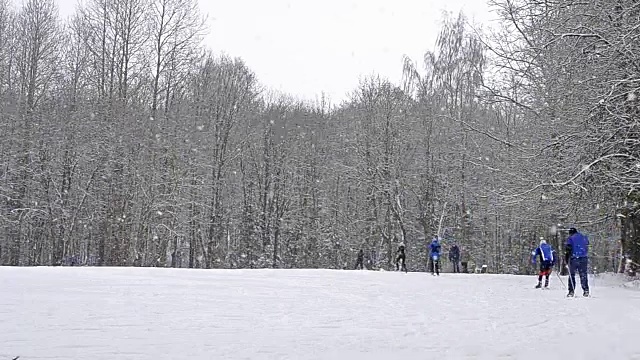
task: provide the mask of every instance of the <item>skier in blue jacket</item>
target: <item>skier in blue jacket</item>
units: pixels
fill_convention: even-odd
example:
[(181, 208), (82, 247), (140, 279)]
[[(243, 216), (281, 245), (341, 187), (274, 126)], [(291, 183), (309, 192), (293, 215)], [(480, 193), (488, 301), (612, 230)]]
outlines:
[(439, 241), (438, 236), (436, 235), (429, 246), (430, 250), (430, 264), (431, 264), (430, 268), (433, 275), (439, 275), (439, 263), (441, 248)]
[(587, 270), (588, 270), (588, 253), (589, 241), (587, 237), (572, 227), (568, 230), (570, 235), (565, 244), (565, 262), (568, 266), (570, 275), (568, 287), (569, 288), (568, 297), (573, 296), (576, 285), (575, 274), (578, 271), (583, 291), (583, 296), (589, 296), (589, 290)]
[(555, 253), (552, 247), (542, 238), (537, 248), (532, 251), (532, 262), (535, 266), (536, 262), (536, 258), (540, 258), (540, 269), (538, 277), (538, 283), (534, 288), (542, 288), (542, 279), (544, 275), (545, 281), (544, 288), (548, 288), (549, 284), (549, 277), (552, 271), (553, 266), (555, 263)]

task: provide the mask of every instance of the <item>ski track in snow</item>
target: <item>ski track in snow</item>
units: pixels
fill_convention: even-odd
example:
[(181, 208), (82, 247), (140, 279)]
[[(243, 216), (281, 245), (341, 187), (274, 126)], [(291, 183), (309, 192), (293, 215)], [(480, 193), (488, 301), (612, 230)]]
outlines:
[(640, 359), (640, 347), (636, 331), (640, 326), (640, 293), (599, 277), (591, 280), (593, 298), (565, 298), (565, 291), (554, 273), (549, 291), (533, 289), (537, 277), (481, 274), (443, 274), (438, 278), (426, 273), (318, 270), (203, 270), (136, 268), (24, 268), (0, 267), (0, 360), (11, 359), (19, 355), (21, 360), (42, 359), (154, 359), (400, 359), (404, 360), (441, 358), (454, 359)]

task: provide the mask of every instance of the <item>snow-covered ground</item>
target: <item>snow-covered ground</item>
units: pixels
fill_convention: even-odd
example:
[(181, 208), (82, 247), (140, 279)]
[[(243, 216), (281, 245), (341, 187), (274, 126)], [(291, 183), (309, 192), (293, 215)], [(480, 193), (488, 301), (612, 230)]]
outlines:
[(0, 360), (21, 356), (20, 360), (43, 359), (134, 359), (138, 360), (179, 359), (403, 359), (546, 359), (640, 359), (640, 291), (625, 287), (615, 276), (600, 276), (591, 280), (593, 298), (568, 299), (556, 275), (551, 278), (552, 290), (534, 290), (535, 277), (477, 274), (447, 274), (437, 277), (422, 273), (314, 270), (208, 270), (125, 268), (0, 268)]

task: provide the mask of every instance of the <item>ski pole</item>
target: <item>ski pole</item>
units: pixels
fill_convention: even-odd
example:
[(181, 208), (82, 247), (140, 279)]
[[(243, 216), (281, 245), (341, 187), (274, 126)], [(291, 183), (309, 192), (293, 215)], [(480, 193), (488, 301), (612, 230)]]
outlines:
[(559, 273), (557, 271), (556, 273), (557, 277), (558, 277), (560, 282), (562, 285), (565, 290), (566, 288), (566, 287)]
[(576, 287), (576, 282), (575, 277), (572, 282), (571, 279), (571, 271), (568, 265), (566, 267), (569, 274), (568, 277), (568, 281), (571, 281), (572, 287), (573, 291), (575, 291)]

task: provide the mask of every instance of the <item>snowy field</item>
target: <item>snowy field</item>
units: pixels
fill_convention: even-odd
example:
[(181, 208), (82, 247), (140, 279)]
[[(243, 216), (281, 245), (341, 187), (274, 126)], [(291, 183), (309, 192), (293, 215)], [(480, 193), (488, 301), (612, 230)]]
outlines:
[(567, 298), (557, 276), (552, 274), (550, 291), (532, 289), (538, 279), (532, 276), (447, 274), (437, 277), (422, 273), (314, 270), (205, 270), (130, 268), (20, 268), (0, 267), (0, 360), (21, 356), (20, 360), (43, 359), (110, 359), (350, 359), (384, 360), (437, 359), (621, 359), (640, 359), (640, 291), (611, 276), (592, 278), (592, 298)]

